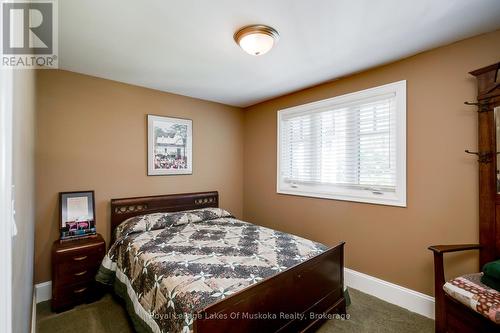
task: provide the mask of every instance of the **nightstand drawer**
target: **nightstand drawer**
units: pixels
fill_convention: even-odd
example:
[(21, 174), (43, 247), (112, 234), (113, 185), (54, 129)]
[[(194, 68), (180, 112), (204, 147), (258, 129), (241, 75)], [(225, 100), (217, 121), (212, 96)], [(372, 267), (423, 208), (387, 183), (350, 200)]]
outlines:
[(98, 268), (104, 256), (104, 251), (99, 251), (86, 252), (82, 251), (76, 252), (72, 254), (66, 254), (58, 258), (59, 264), (58, 262), (57, 273), (59, 275), (72, 275), (77, 273), (81, 273), (85, 271), (89, 271)]
[(58, 260), (61, 262), (68, 262), (75, 263), (88, 261), (92, 258), (104, 255), (104, 244), (98, 246), (94, 246), (82, 247), (69, 250), (62, 251), (58, 253)]
[(62, 286), (75, 284), (83, 282), (92, 281), (94, 280), (98, 270), (98, 266), (80, 267), (79, 266), (77, 270), (75, 267), (65, 267), (68, 265), (62, 265), (58, 270), (57, 275), (57, 279), (56, 283)]
[(70, 305), (75, 304), (91, 301), (94, 296), (94, 290), (95, 282), (91, 281), (81, 283), (69, 286), (61, 287), (57, 287), (57, 292), (53, 295), (52, 304), (54, 308), (58, 309), (63, 308)]

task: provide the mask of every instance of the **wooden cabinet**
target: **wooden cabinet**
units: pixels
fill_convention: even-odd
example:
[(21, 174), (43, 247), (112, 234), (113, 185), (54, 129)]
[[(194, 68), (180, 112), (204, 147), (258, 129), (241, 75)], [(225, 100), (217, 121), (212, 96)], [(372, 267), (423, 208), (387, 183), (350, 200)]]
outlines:
[(105, 254), (105, 242), (100, 234), (90, 238), (62, 242), (58, 240), (54, 242), (52, 249), (52, 309), (56, 312), (67, 309), (75, 305), (85, 302), (90, 302), (98, 298), (99, 294), (95, 280), (95, 276)]

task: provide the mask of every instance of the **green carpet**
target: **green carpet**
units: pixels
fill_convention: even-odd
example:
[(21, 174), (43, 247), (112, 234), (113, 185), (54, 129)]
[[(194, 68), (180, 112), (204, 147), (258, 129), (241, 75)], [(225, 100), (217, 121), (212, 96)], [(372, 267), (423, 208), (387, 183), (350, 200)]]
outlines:
[[(429, 319), (353, 289), (349, 289), (352, 303), (348, 310), (349, 320), (331, 320), (327, 322), (319, 329), (317, 333), (365, 332), (404, 333), (419, 332), (417, 333), (433, 332), (433, 321)], [(76, 333), (91, 332), (95, 333), (108, 332), (118, 332), (122, 333), (133, 332), (132, 326), (122, 305), (110, 295), (106, 295), (100, 300), (94, 303), (79, 306), (73, 309), (59, 314), (51, 313), (49, 301), (37, 304), (37, 333), (58, 333), (69, 332)]]

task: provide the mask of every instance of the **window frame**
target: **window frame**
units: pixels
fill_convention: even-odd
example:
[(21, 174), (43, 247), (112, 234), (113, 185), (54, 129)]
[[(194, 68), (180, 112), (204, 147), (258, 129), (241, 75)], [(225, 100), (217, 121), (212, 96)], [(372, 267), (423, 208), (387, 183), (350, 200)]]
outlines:
[[(407, 207), (407, 168), (406, 164), (407, 154), (407, 125), (406, 80), (399, 81), (375, 87), (322, 100), (279, 110), (277, 114), (277, 169), (276, 190), (278, 194), (282, 194), (336, 200), (402, 207)], [(301, 184), (300, 189), (282, 181), (280, 169), (281, 157), (281, 142), (282, 120), (283, 115), (295, 114), (306, 112), (316, 112), (330, 109), (342, 104), (352, 103), (388, 93), (395, 93), (396, 111), (396, 183), (396, 190), (392, 196), (390, 193), (377, 194), (372, 190), (349, 189), (349, 186), (319, 185), (313, 185)]]

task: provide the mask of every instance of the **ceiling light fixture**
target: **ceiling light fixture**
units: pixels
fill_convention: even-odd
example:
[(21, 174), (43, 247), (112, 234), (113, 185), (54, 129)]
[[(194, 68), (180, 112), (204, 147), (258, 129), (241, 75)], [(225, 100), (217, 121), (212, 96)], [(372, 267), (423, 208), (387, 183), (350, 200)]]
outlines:
[(237, 44), (246, 52), (251, 55), (257, 56), (262, 55), (268, 52), (277, 42), (279, 38), (278, 32), (274, 29), (268, 26), (264, 25), (250, 25), (252, 26), (247, 26), (241, 29), (234, 34), (234, 38)]

